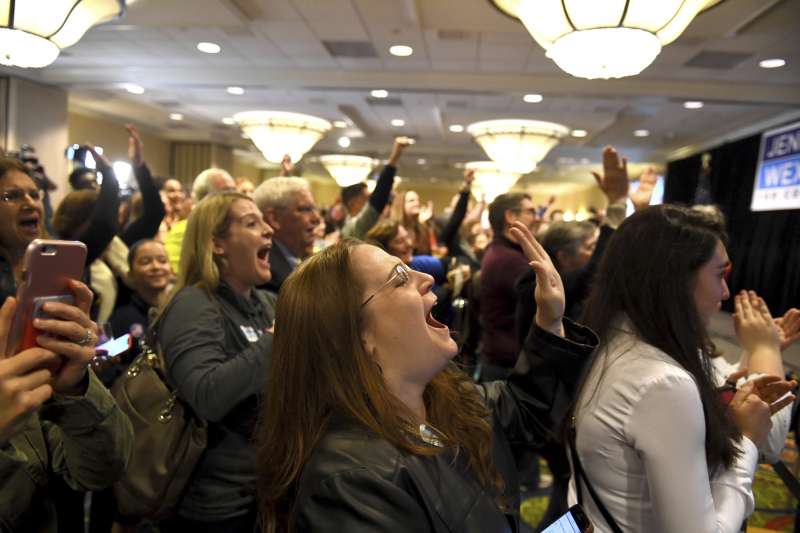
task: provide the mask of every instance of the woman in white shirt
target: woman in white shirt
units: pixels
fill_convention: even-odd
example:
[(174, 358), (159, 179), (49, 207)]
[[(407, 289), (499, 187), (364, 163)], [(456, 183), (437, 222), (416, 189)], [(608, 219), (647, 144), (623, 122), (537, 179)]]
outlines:
[[(793, 386), (775, 376), (742, 385), (726, 410), (716, 389), (708, 354), (710, 344), (705, 324), (729, 295), (724, 276), (730, 264), (724, 244), (724, 229), (704, 215), (678, 206), (655, 206), (633, 215), (620, 226), (608, 245), (586, 307), (584, 322), (598, 333), (602, 343), (579, 394), (575, 412), (576, 449), (586, 477), (619, 529), (625, 532), (665, 532), (684, 533), (736, 532), (753, 508), (752, 480), (758, 459), (758, 446), (763, 443), (770, 429), (770, 408), (778, 409), (792, 399), (774, 402)], [(583, 480), (580, 499), (597, 532), (616, 531), (604, 519)], [(570, 494), (571, 503), (578, 499), (573, 477)]]

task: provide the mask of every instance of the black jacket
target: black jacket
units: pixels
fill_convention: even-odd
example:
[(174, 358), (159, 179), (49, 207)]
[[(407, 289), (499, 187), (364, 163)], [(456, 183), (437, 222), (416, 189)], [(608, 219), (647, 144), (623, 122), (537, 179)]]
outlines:
[(567, 340), (534, 327), (523, 348), (524, 357), (508, 381), (478, 385), (492, 414), (494, 464), (505, 482), (505, 510), (499, 507), (494, 497), (479, 484), (476, 478), (449, 449), (429, 458), (405, 453), (354, 423), (342, 417), (333, 417), (305, 467), (297, 488), (295, 503), (290, 520), (290, 532), (430, 532), (493, 533), (519, 531), (519, 513), (520, 498), (513, 453), (517, 448), (538, 449), (553, 438), (573, 398), (581, 372), (598, 341), (592, 331), (565, 320)]
[(271, 272), (271, 278), (269, 282), (263, 285), (259, 286), (259, 289), (266, 290), (276, 295), (278, 294), (283, 283), (293, 271), (294, 267), (290, 261), (283, 253), (280, 247), (273, 243), (269, 256), (269, 260)]

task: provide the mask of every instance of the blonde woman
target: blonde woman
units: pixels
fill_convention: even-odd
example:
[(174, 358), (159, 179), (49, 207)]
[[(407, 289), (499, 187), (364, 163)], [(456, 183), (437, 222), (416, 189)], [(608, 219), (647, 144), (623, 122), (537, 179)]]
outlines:
[(255, 449), (250, 441), (254, 428), (258, 398), (264, 387), (272, 347), (273, 297), (255, 287), (269, 281), (271, 274), (269, 260), (272, 231), (251, 199), (239, 193), (227, 192), (209, 195), (197, 205), (189, 217), (181, 251), (180, 272), (173, 294), (153, 328), (166, 363), (169, 376), (183, 398), (198, 416), (209, 422), (209, 445), (195, 472), (177, 511), (177, 517), (163, 524), (162, 531), (252, 532), (255, 524)]

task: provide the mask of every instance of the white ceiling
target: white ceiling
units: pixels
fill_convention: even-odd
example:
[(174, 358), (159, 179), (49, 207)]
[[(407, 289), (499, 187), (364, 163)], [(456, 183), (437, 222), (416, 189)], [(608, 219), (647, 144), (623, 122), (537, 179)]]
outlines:
[[(134, 122), (172, 139), (211, 139), (246, 146), (235, 127), (221, 125), (222, 118), (247, 109), (274, 109), (308, 113), (332, 120), (349, 120), (351, 128), (331, 132), (315, 149), (316, 153), (340, 151), (334, 140), (344, 131), (357, 135), (347, 153), (385, 154), (395, 134), (418, 136), (414, 157), (425, 158), (428, 166), (418, 170), (444, 172), (441, 166), (486, 157), (466, 133), (449, 133), (448, 126), (492, 118), (519, 117), (553, 121), (590, 132), (586, 139), (566, 138), (547, 158), (548, 165), (584, 160), (598, 161), (601, 147), (612, 143), (635, 160), (664, 161), (670, 153), (729, 135), (751, 124), (781, 118), (800, 110), (800, 2), (796, 0), (727, 0), (703, 14), (638, 77), (609, 81), (591, 81), (573, 78), (559, 70), (517, 21), (510, 19), (482, 0), (137, 0), (122, 20), (93, 29), (48, 68), (24, 74), (68, 88), (73, 108)], [(741, 53), (741, 61), (730, 69), (686, 67), (687, 62), (703, 51)], [(333, 57), (322, 41), (352, 41), (372, 44), (377, 58)], [(387, 50), (394, 43), (414, 46), (414, 54), (407, 58), (392, 57)], [(198, 41), (212, 41), (222, 46), (222, 53), (210, 56), (195, 50)], [(784, 57), (787, 66), (767, 71), (758, 67), (759, 59)], [(132, 96), (119, 87), (124, 82), (136, 82), (147, 89), (144, 95)], [(370, 89), (388, 89), (391, 98), (381, 102), (368, 97)], [(524, 104), (522, 96), (528, 92), (544, 94), (543, 103)], [(707, 102), (702, 110), (685, 110), (681, 103), (689, 99)], [(224, 89), (231, 84), (246, 88), (245, 96), (231, 96)], [(169, 112), (181, 112), (187, 117), (181, 124), (168, 120)], [(634, 138), (634, 129), (649, 129), (651, 137)], [(394, 118), (404, 119), (407, 125), (397, 129), (389, 124)]]

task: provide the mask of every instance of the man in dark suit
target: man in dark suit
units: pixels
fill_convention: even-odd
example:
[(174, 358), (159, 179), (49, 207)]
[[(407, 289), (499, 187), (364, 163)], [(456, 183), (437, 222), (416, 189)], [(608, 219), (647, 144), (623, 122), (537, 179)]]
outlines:
[(277, 294), (283, 282), (299, 264), (304, 259), (312, 255), (315, 238), (315, 230), (322, 220), (307, 181), (303, 178), (282, 176), (265, 180), (255, 191), (254, 200), (262, 212), (266, 221), (274, 229), (273, 244), (269, 257), (272, 274), (271, 281), (262, 287)]

